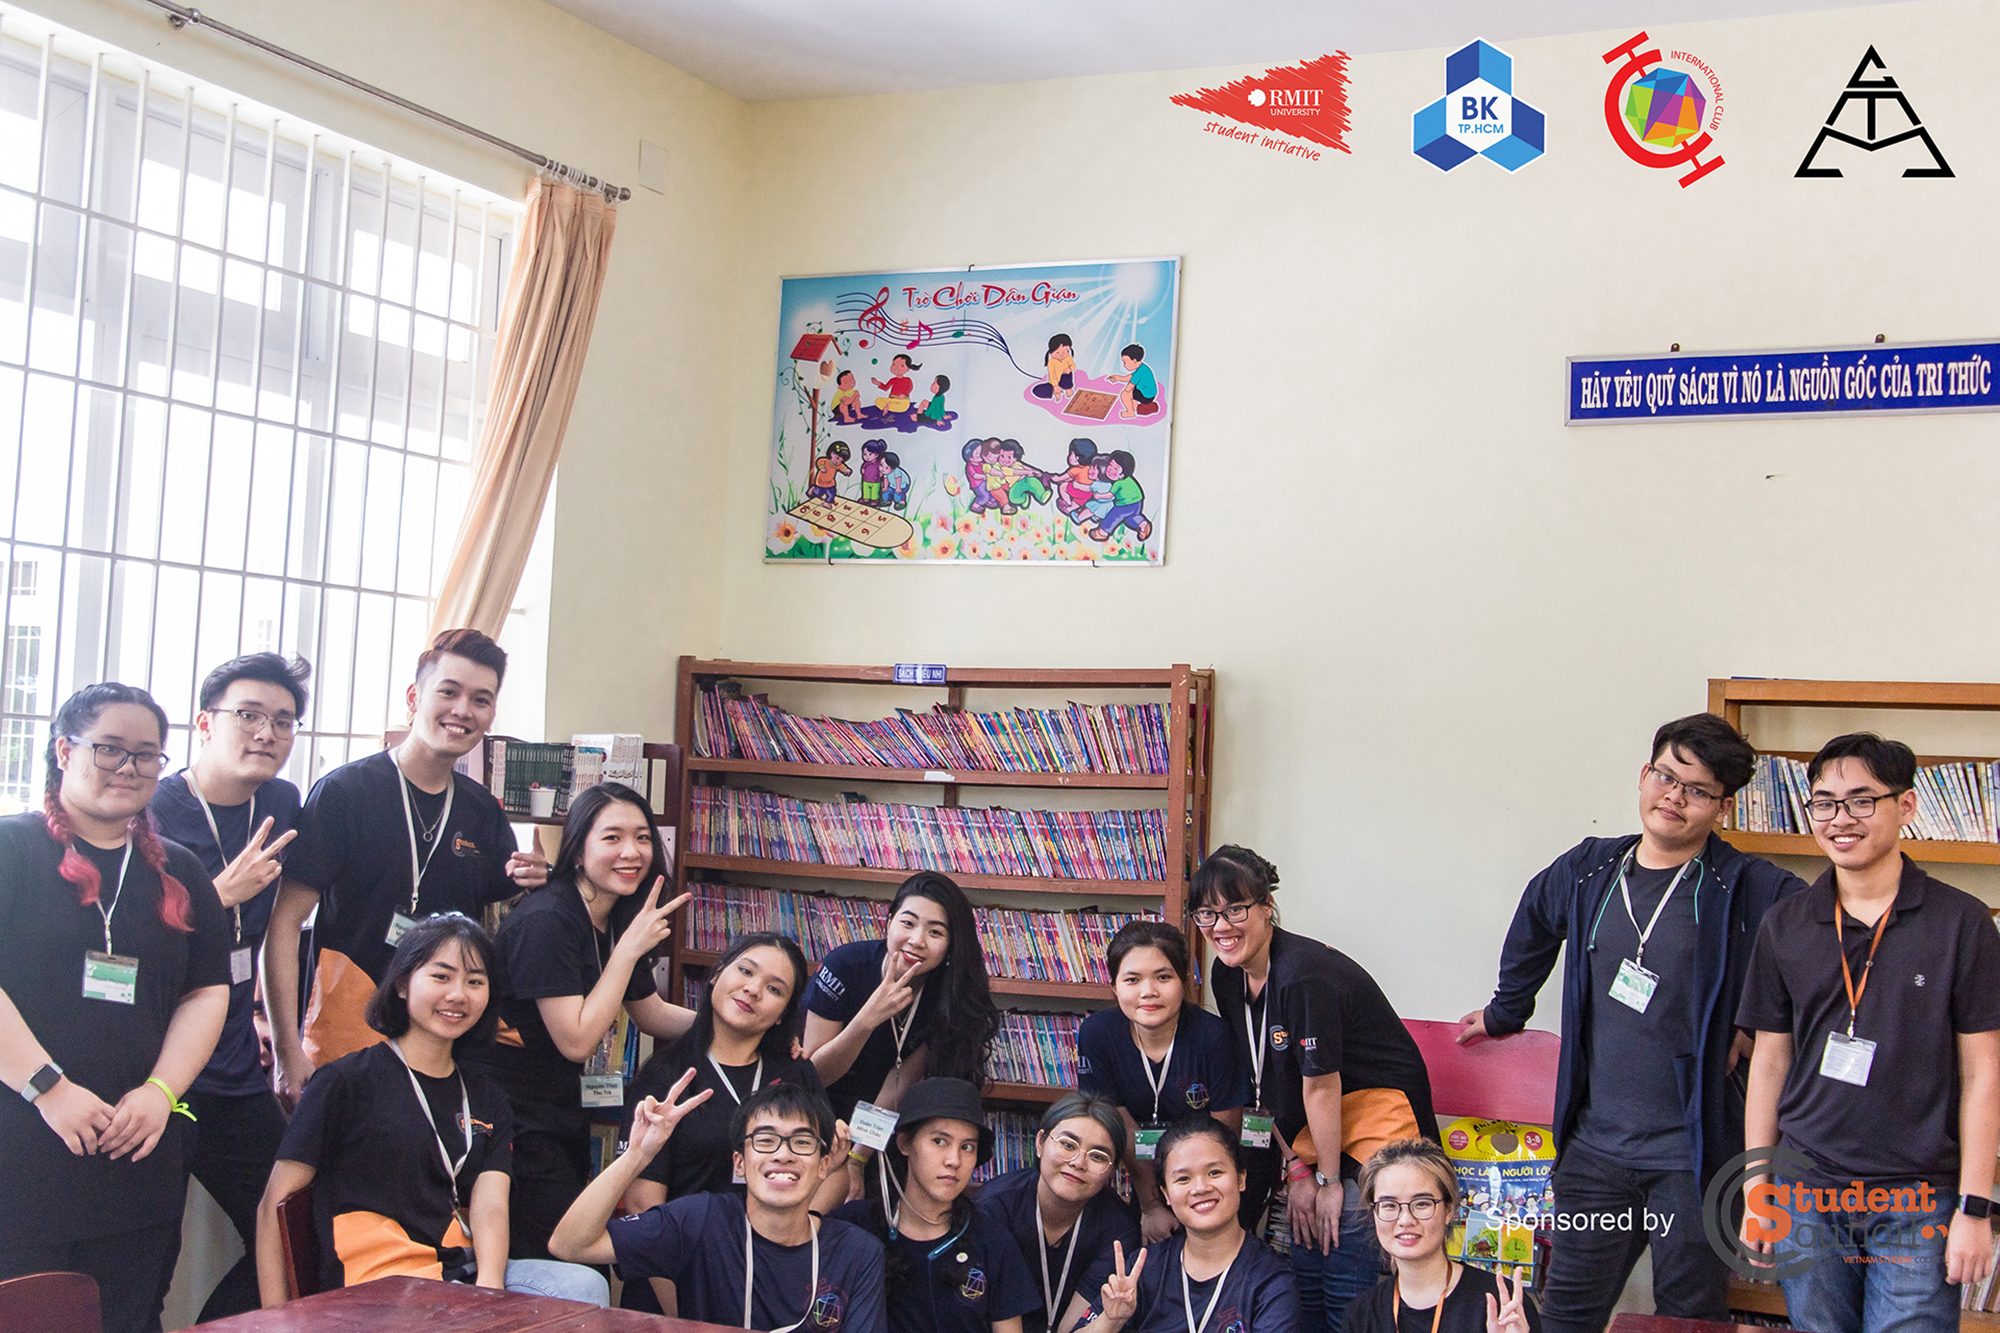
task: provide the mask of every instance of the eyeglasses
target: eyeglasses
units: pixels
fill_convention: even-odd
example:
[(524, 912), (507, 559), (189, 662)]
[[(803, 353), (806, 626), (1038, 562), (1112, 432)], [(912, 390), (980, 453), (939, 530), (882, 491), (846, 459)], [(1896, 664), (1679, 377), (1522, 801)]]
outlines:
[(1901, 791), (1893, 791), (1882, 794), (1852, 796), (1842, 799), (1816, 797), (1805, 803), (1808, 816), (1815, 822), (1825, 823), (1835, 818), (1837, 812), (1844, 808), (1847, 814), (1856, 819), (1866, 819), (1872, 815), (1878, 802), (1894, 800)]
[(1394, 1222), (1406, 1208), (1414, 1220), (1427, 1221), (1434, 1216), (1443, 1201), (1435, 1196), (1421, 1195), (1407, 1200), (1380, 1197), (1370, 1205), (1370, 1211), (1376, 1220), (1387, 1223)]
[(115, 773), (131, 761), (136, 775), (143, 777), (158, 777), (167, 759), (166, 753), (161, 750), (134, 751), (114, 744), (92, 742), (83, 737), (73, 735), (68, 737), (75, 745), (90, 748), (96, 769)]
[(287, 715), (270, 715), (258, 710), (243, 708), (216, 710), (222, 714), (232, 716), (247, 732), (254, 734), (263, 728), (267, 723), (272, 727), (274, 734), (280, 737), (290, 737), (297, 731), (298, 718)]
[(1718, 803), (1724, 799), (1722, 795), (1688, 783), (1671, 773), (1649, 764), (1645, 770), (1652, 784), (1664, 795), (1679, 793), (1689, 806), (1695, 806)]
[(1221, 909), (1201, 908), (1191, 912), (1191, 918), (1198, 927), (1204, 929), (1212, 927), (1220, 920), (1226, 921), (1230, 924), (1240, 924), (1246, 920), (1252, 908), (1263, 903), (1263, 898), (1252, 902), (1239, 902), (1230, 904)]
[(1064, 1160), (1073, 1162), (1080, 1158), (1087, 1162), (1093, 1169), (1109, 1170), (1116, 1160), (1110, 1151), (1096, 1146), (1087, 1147), (1074, 1135), (1065, 1132), (1052, 1135), (1047, 1142), (1054, 1155)]
[(763, 1154), (772, 1154), (787, 1146), (798, 1156), (815, 1156), (822, 1150), (822, 1140), (815, 1132), (803, 1129), (787, 1134), (769, 1128), (756, 1130), (743, 1139), (753, 1151)]

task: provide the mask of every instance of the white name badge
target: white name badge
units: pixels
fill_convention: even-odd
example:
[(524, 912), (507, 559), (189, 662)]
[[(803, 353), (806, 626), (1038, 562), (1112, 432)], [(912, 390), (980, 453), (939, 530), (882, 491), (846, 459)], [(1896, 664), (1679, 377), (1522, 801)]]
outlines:
[(82, 997), (127, 1005), (135, 1004), (139, 961), (135, 958), (120, 956), (98, 951), (88, 951), (85, 958), (82, 983)]
[(247, 946), (232, 949), (230, 956), (230, 976), (232, 985), (244, 983), (250, 979), (253, 973), (253, 950)]
[(885, 1150), (897, 1124), (898, 1112), (883, 1108), (871, 1102), (858, 1101), (849, 1125), (850, 1140), (857, 1144), (878, 1152)]
[(1264, 1149), (1271, 1148), (1273, 1141), (1275, 1124), (1273, 1115), (1259, 1109), (1254, 1109), (1245, 1113), (1241, 1127), (1240, 1142), (1243, 1146)]
[(394, 915), (386, 935), (386, 943), (393, 948), (398, 946), (404, 935), (416, 925), (416, 921), (406, 914), (398, 913)]
[(1852, 1037), (1837, 1031), (1829, 1032), (1819, 1071), (1819, 1075), (1856, 1086), (1866, 1086), (1876, 1048), (1875, 1041)]
[(1157, 1146), (1165, 1130), (1165, 1125), (1149, 1124), (1137, 1129), (1135, 1136), (1135, 1158), (1141, 1161), (1154, 1161), (1157, 1155)]
[(586, 1074), (581, 1076), (581, 1106), (590, 1109), (622, 1107), (624, 1099), (624, 1085), (622, 1073)]
[(1608, 991), (1611, 998), (1640, 1014), (1645, 1013), (1659, 983), (1659, 977), (1630, 959), (1624, 959)]

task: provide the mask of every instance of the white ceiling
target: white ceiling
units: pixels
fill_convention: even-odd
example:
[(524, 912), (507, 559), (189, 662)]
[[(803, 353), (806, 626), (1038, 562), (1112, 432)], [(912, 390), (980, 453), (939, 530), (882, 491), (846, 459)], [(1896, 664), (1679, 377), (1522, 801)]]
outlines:
[(578, 0), (551, 0), (559, 7), (742, 99), (768, 101), (942, 89), (1112, 73), (1291, 63), (1335, 50), (1360, 53), (1454, 47), (1477, 35), (1497, 42), (1539, 36), (1856, 7), (1881, 0), (1680, 0), (1664, 9), (1656, 0), (1523, 0), (1501, 7), (1484, 0), (1021, 0)]

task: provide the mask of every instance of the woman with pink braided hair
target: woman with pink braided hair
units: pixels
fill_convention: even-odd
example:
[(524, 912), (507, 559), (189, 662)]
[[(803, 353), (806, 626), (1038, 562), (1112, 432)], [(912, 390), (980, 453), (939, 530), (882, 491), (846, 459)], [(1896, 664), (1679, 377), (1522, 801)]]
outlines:
[(0, 1279), (49, 1269), (84, 1272), (98, 1281), (105, 1333), (156, 1331), (177, 1254), (186, 1178), (183, 1092), (208, 1062), (227, 1010), (230, 930), (210, 878), (192, 853), (158, 837), (147, 808), (165, 762), (166, 715), (143, 689), (105, 682), (78, 691), (58, 711), (47, 748), (44, 809), (0, 820), (0, 1082), (17, 1095), (0, 1099)]

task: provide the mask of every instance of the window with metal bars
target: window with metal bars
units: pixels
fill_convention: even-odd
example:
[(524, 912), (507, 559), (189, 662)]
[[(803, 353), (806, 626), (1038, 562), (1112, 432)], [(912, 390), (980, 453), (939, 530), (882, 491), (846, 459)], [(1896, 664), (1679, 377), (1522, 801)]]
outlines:
[(301, 785), (380, 744), (384, 727), (403, 722), (402, 697), (462, 515), (519, 206), (348, 142), (0, 7), (0, 563), (7, 568), (0, 624), (0, 812), (40, 802), (39, 748), (55, 707), (78, 686), (109, 678), (148, 687), (176, 725), (168, 748), (183, 759), (201, 675), (235, 654), (271, 648), (313, 662), (312, 699), (290, 772)]

